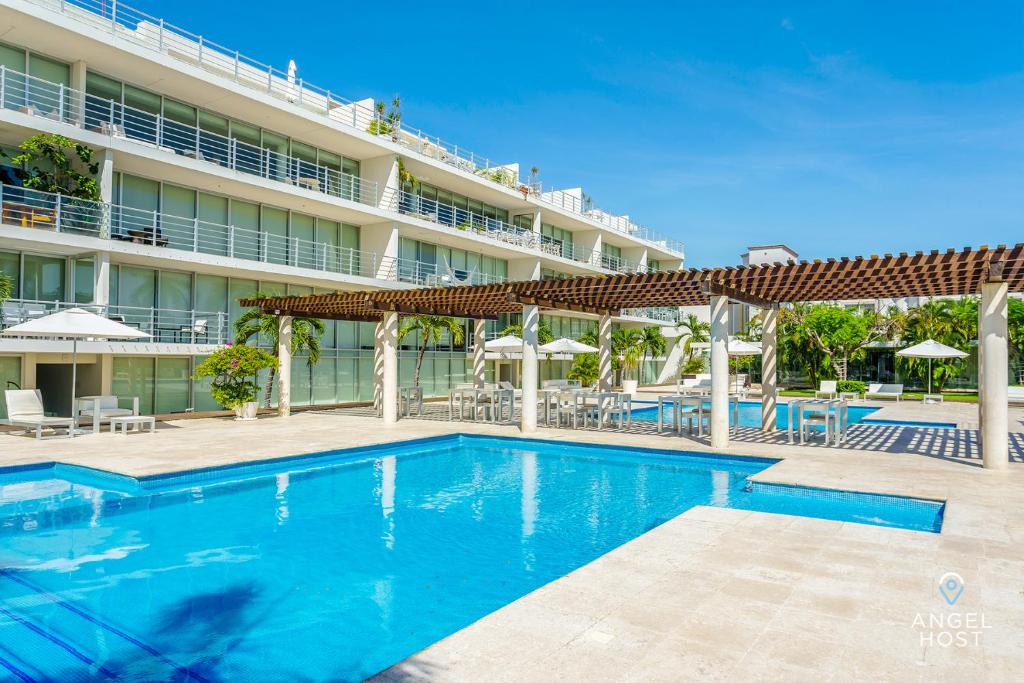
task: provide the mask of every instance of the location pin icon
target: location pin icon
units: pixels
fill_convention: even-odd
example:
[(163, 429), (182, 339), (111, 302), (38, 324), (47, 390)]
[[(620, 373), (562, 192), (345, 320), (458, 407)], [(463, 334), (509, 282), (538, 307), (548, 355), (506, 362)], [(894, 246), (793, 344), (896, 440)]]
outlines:
[(939, 591), (949, 606), (954, 606), (964, 591), (964, 582), (961, 576), (953, 572), (949, 572), (942, 576), (939, 583)]

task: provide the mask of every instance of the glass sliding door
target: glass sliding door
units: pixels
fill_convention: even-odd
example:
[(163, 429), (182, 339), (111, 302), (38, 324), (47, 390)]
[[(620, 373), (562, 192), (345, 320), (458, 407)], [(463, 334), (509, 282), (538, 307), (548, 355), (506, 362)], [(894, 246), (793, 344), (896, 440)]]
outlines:
[(197, 191), (190, 189), (173, 185), (163, 185), (162, 202), (161, 229), (163, 238), (167, 241), (167, 245), (177, 249), (192, 250), (194, 244), (196, 227), (195, 220), (197, 216), (196, 197)]
[(156, 361), (154, 410), (155, 414), (163, 414), (184, 412), (189, 408), (190, 384), (190, 359), (186, 357), (158, 357)]
[(199, 158), (199, 150), (197, 132), (197, 111), (194, 107), (166, 98), (163, 103), (163, 111), (164, 119), (161, 140), (162, 145), (192, 158)]
[(317, 264), (315, 242), (315, 229), (316, 219), (311, 216), (296, 213), (292, 213), (290, 218), (291, 222), (290, 228), (292, 265), (305, 268), (313, 268)]
[(260, 260), (259, 226), (260, 218), (260, 209), (258, 204), (231, 199), (231, 225), (235, 228), (231, 244), (230, 255), (239, 258), (250, 260)]
[(32, 300), (51, 302), (58, 302), (65, 301), (65, 259), (27, 254), (23, 258), (23, 267), (21, 287), (21, 298)]
[(160, 137), (160, 116), (162, 108), (161, 96), (126, 84), (124, 88), (124, 128), (126, 136), (130, 138), (158, 144)]
[(155, 357), (134, 357), (114, 356), (112, 365), (113, 373), (111, 390), (113, 394), (124, 397), (140, 397), (140, 413), (150, 415), (154, 413)]
[(225, 197), (200, 192), (198, 196), (199, 242), (199, 249), (205, 253), (227, 255), (229, 247), (229, 200)]
[(288, 212), (281, 209), (263, 206), (260, 224), (261, 228), (261, 238), (263, 242), (263, 252), (264, 260), (271, 263), (285, 264), (289, 263), (289, 251), (287, 238), (288, 232)]
[(190, 332), (194, 325), (192, 313), (192, 274), (183, 272), (159, 271), (158, 309), (154, 334), (162, 341), (171, 342), (189, 342), (191, 338)]

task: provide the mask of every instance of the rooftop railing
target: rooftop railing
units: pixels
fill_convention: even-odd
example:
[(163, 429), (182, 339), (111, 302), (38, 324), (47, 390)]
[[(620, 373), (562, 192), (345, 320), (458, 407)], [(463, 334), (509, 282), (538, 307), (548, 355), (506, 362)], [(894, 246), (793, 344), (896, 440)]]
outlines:
[(0, 65), (0, 106), (6, 109), (18, 111), (139, 143), (168, 152), (271, 180), (371, 206), (379, 206), (381, 194), (378, 184), (335, 169), (216, 133), (154, 113), (131, 107), (18, 72)]
[(669, 307), (650, 307), (646, 308), (638, 308), (624, 309), (620, 312), (623, 316), (627, 316), (645, 318), (664, 322), (674, 324), (678, 322), (680, 318), (680, 313), (677, 308)]
[(26, 299), (8, 299), (0, 305), (0, 329), (4, 329), (69, 308), (78, 307), (98, 314), (148, 333), (152, 337), (133, 341), (147, 343), (224, 344), (231, 340), (227, 312), (194, 311), (162, 308), (96, 304)]
[(541, 200), (643, 240), (682, 257), (683, 243), (665, 238), (622, 217), (595, 209), (576, 197), (560, 191), (541, 192), (538, 183), (525, 184), (506, 167), (472, 151), (399, 121), (390, 122), (377, 116), (372, 99), (353, 101), (341, 97), (332, 91), (307, 82), (296, 73), (278, 69), (117, 0), (29, 0), (34, 4), (50, 9), (81, 23), (108, 32), (115, 37), (202, 69), (232, 82), (346, 126), (386, 137), (410, 151), (514, 189), (525, 187), (528, 193)]
[(392, 257), (380, 257), (374, 253), (293, 237), (152, 211), (81, 199), (8, 185), (0, 185), (0, 203), (4, 223), (193, 252), (296, 267), (325, 272), (374, 278), (394, 270)]

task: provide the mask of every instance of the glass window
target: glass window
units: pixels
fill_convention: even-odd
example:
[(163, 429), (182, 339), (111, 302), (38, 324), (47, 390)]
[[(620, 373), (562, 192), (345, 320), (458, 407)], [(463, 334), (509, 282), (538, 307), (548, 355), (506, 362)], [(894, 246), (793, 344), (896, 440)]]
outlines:
[(231, 200), (231, 223), (235, 228), (232, 253), (230, 255), (240, 258), (254, 260), (259, 260), (259, 244), (258, 237), (260, 209), (258, 204), (236, 200)]
[(199, 142), (199, 154), (206, 160), (210, 160), (225, 166), (230, 166), (230, 158), (228, 138), (229, 134), (229, 123), (226, 118), (201, 110), (198, 112)]
[(159, 357), (156, 361), (155, 402), (155, 414), (163, 414), (186, 411), (189, 406), (190, 373), (189, 357), (181, 358)]
[(130, 85), (124, 85), (124, 104), (123, 123), (126, 135), (131, 138), (157, 143), (158, 119), (162, 106), (161, 96)]
[(230, 121), (230, 136), (236, 140), (234, 168), (243, 172), (259, 175), (264, 175), (262, 162), (263, 154), (261, 150), (261, 136), (259, 128), (252, 126)]
[(120, 82), (102, 75), (89, 71), (86, 77), (86, 127), (95, 130), (101, 130), (102, 123), (120, 123), (121, 116), (122, 86)]
[(140, 413), (145, 414), (153, 414), (154, 408), (155, 359), (151, 357), (115, 356), (112, 365), (113, 374), (111, 390), (113, 394), (123, 396), (138, 396), (140, 400)]
[[(0, 356), (0, 387), (15, 388), (8, 383), (13, 383), (17, 386), (21, 386), (21, 359), (17, 356)], [(8, 417), (6, 411), (6, 401), (0, 404), (0, 419), (5, 419)]]
[(187, 153), (191, 156), (197, 156), (197, 133), (196, 124), (197, 112), (194, 107), (166, 98), (163, 103), (164, 118), (162, 144), (180, 152)]
[(198, 217), (200, 221), (199, 230), (200, 249), (205, 252), (226, 255), (228, 248), (228, 230), (226, 226), (229, 224), (229, 200), (225, 197), (199, 192), (198, 197)]
[(123, 173), (121, 185), (121, 202), (124, 206), (151, 212), (159, 211), (160, 193), (160, 184), (156, 181)]
[(337, 247), (339, 242), (339, 233), (340, 223), (323, 219), (316, 219), (317, 264), (315, 267), (322, 268), (334, 272), (340, 272), (341, 262)]
[(316, 263), (314, 244), (316, 218), (304, 214), (292, 213), (291, 218), (290, 235), (293, 239), (292, 244), (294, 253), (292, 253), (293, 265), (312, 269)]
[(255, 295), (258, 290), (256, 281), (236, 278), (231, 278), (229, 285), (229, 312), (230, 316), (229, 325), (233, 326), (234, 322), (239, 316), (244, 309), (239, 305), (239, 299), (251, 297)]
[(288, 150), (289, 142), (287, 137), (272, 132), (262, 131), (262, 148), (269, 150), (266, 161), (267, 167), (267, 177), (274, 179), (283, 179), (294, 175), (288, 167)]
[(205, 313), (214, 312), (226, 312), (228, 308), (228, 278), (221, 276), (202, 274), (195, 274), (195, 306), (197, 311)]
[[(159, 271), (159, 308), (172, 310), (187, 315), (192, 309), (192, 274), (183, 272)], [(176, 315), (181, 319), (182, 315)]]
[(262, 237), (265, 241), (264, 251), (267, 262), (285, 264), (289, 262), (289, 246), (287, 241), (288, 229), (288, 212), (281, 209), (263, 206), (262, 210), (261, 227)]
[(22, 274), (21, 298), (32, 300), (49, 301), (65, 301), (65, 260), (61, 258), (48, 257), (35, 255), (24, 255), (24, 270)]
[(44, 113), (61, 111), (67, 113), (70, 93), (65, 90), (63, 94), (63, 102), (60, 85), (67, 87), (70, 83), (70, 69), (68, 65), (30, 52), (28, 74), (40, 80), (31, 81), (28, 90), (29, 104)]
[(26, 52), (24, 48), (16, 47), (0, 43), (0, 64), (12, 70), (22, 73), (26, 73)]
[(318, 150), (317, 156), (319, 165), (327, 167), (336, 170), (342, 170), (342, 156), (322, 150)]
[[(156, 279), (157, 271), (151, 269), (125, 265), (117, 266), (118, 274), (118, 293), (117, 302), (120, 307), (135, 307), (148, 309), (154, 307), (156, 300)], [(140, 314), (140, 311), (129, 311), (124, 314)]]
[(168, 245), (180, 249), (191, 250), (193, 245), (195, 227), (193, 220), (196, 216), (196, 191), (191, 189), (172, 185), (164, 185), (162, 195), (162, 208), (161, 225), (163, 236), (168, 241)]
[(0, 251), (0, 272), (4, 273), (13, 281), (14, 287), (12, 294), (12, 298), (20, 298), (20, 257), (19, 253)]
[(91, 303), (94, 298), (94, 261), (91, 257), (87, 259), (76, 259), (74, 262), (74, 301), (77, 303)]

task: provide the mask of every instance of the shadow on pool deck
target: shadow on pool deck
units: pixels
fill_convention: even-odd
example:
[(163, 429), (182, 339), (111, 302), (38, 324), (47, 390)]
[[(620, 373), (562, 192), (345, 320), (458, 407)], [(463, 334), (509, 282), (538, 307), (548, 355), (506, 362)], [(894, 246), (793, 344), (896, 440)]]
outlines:
[[(982, 464), (978, 438), (978, 430), (894, 425), (856, 424), (850, 427), (842, 448), (872, 452), (915, 455), (978, 467)], [(731, 440), (740, 443), (789, 444), (786, 430), (768, 433), (749, 427), (741, 427), (731, 433)], [(431, 402), (424, 404), (423, 415), (403, 419), (448, 422), (448, 403)], [(1014, 463), (1024, 463), (1024, 433), (1014, 432), (1009, 435), (1010, 461)], [(658, 437), (656, 422), (636, 420), (625, 432)], [(317, 412), (373, 417), (377, 414), (372, 407), (358, 407), (327, 410)], [(709, 446), (708, 436), (699, 437), (688, 434), (684, 425), (681, 437), (674, 437), (668, 430), (659, 435), (668, 438), (680, 438)], [(518, 424), (519, 414), (517, 409), (512, 421), (504, 424)], [(823, 442), (818, 438), (809, 443), (820, 446)], [(580, 431), (598, 431), (594, 426)], [(604, 432), (615, 432), (614, 428), (605, 427)]]

